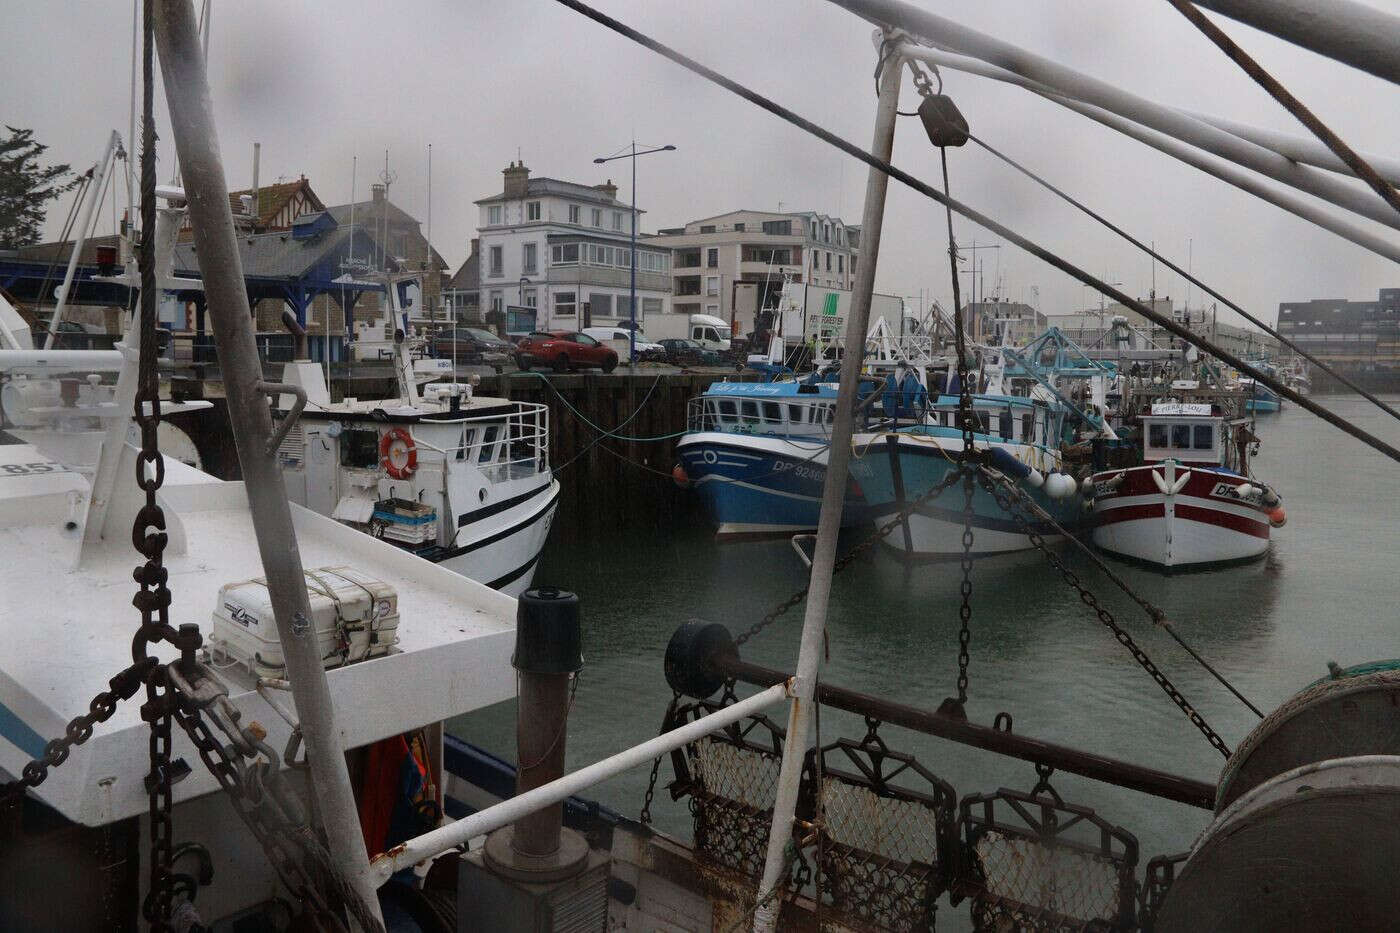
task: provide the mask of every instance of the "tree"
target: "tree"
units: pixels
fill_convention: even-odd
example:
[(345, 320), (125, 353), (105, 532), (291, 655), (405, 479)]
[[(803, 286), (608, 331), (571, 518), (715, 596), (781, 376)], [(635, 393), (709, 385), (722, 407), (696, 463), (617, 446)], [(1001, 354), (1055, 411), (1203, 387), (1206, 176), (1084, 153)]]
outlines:
[(0, 247), (17, 248), (38, 242), (46, 213), (45, 204), (73, 188), (78, 182), (67, 164), (41, 166), (40, 158), (48, 147), (34, 140), (32, 130), (6, 126), (7, 135), (0, 138)]

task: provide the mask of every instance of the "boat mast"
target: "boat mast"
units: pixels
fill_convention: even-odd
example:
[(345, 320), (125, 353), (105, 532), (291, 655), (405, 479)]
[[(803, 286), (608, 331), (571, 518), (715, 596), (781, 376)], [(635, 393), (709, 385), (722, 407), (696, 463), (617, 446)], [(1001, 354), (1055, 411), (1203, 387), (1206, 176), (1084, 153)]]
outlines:
[[(856, 398), (879, 249), (888, 181), (886, 173), (873, 167), (869, 170), (861, 233), (863, 256), (855, 283), (847, 325), (839, 394), (831, 435), (819, 525), (811, 569), (798, 659), (790, 694), (789, 717), (763, 875), (758, 889), (760, 901), (754, 915), (753, 933), (768, 933), (775, 929), (782, 898), (773, 896), (789, 868), (787, 850), (791, 843), (794, 816), (823, 645), (828, 602), (847, 485)], [(892, 154), (899, 89), (904, 67), (904, 59), (896, 52), (886, 60), (880, 78), (880, 91), (871, 153), (888, 162)], [(890, 41), (894, 34), (886, 32), (883, 38)]]
[(296, 534), (281, 472), (268, 445), (273, 431), (267, 395), (280, 389), (263, 382), (214, 121), (205, 64), (189, 0), (147, 0), (155, 3), (154, 32), (179, 160), (183, 169), (191, 220), (229, 403), (228, 407), (259, 550), (309, 762), (314, 789), (330, 854), (366, 913), (377, 919), (380, 915), (375, 888), (368, 882), (366, 851), (325, 674), (310, 623), (311, 614)]

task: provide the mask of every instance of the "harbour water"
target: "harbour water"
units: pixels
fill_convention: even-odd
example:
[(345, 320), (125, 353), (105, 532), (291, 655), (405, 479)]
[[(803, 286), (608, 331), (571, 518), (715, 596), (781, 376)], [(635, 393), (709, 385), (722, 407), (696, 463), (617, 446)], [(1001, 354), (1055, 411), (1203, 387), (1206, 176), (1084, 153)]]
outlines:
[[(1166, 610), (1180, 634), (1265, 712), (1326, 672), (1329, 659), (1345, 665), (1398, 656), (1396, 598), (1400, 588), (1400, 467), (1298, 408), (1258, 417), (1262, 447), (1253, 471), (1283, 494), (1288, 517), (1265, 560), (1241, 567), (1166, 577), (1122, 564), (1113, 565), (1142, 594)], [(618, 515), (578, 528), (565, 520), (555, 532), (535, 580), (575, 590), (583, 602), (586, 663), (569, 723), (568, 768), (576, 768), (653, 736), (671, 694), (662, 677), (661, 655), (674, 628), (689, 618), (725, 622), (736, 634), (805, 583), (806, 571), (787, 541), (717, 544), (698, 509), (665, 527), (630, 525)], [(1029, 553), (979, 562), (973, 570), (969, 717), (987, 725), (1000, 710), (1012, 714), (1015, 731), (1215, 782), (1223, 760), (1040, 555)], [(956, 563), (906, 568), (878, 549), (856, 561), (835, 579), (828, 628), (831, 655), (823, 674), (826, 681), (931, 709), (955, 691), (960, 571)], [(1085, 560), (1061, 546), (1065, 559), (1232, 748), (1258, 720)], [(1088, 805), (1139, 838), (1139, 868), (1154, 855), (1185, 850), (1210, 817), (1206, 812), (1064, 774), (1051, 779), (1066, 801)], [(1033, 766), (888, 726), (881, 733), (891, 748), (909, 751), (963, 795), (1006, 787), (1028, 790), (1037, 782)], [(513, 760), (514, 703), (506, 703), (455, 721), (451, 731)], [(802, 606), (744, 647), (744, 658), (789, 670), (794, 661)], [(1400, 444), (1400, 423), (1355, 396), (1323, 398), (1328, 408), (1394, 444)], [(591, 796), (633, 818), (641, 805), (648, 773), (638, 769), (597, 788)], [(659, 828), (689, 839), (688, 809), (658, 790), (654, 812)], [(865, 726), (855, 717), (828, 710), (820, 719), (821, 739), (860, 738)], [(842, 539), (849, 548), (870, 532), (859, 528)], [(661, 785), (671, 779), (669, 762), (662, 762)]]

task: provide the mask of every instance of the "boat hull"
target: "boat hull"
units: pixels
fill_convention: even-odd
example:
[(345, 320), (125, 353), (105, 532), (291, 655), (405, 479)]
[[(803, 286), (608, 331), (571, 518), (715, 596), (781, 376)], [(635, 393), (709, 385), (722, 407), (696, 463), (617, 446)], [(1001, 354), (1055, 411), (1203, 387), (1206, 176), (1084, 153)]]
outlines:
[(1257, 413), (1275, 413), (1281, 411), (1281, 402), (1276, 398), (1269, 398), (1258, 397), (1247, 399), (1245, 403), (1245, 409), (1250, 412)]
[(1094, 474), (1095, 491), (1093, 543), (1108, 553), (1168, 571), (1207, 568), (1260, 559), (1270, 545), (1269, 509), (1259, 501), (1259, 492), (1242, 496), (1234, 490), (1250, 482), (1244, 477), (1208, 468), (1191, 468), (1173, 464), (1159, 464)]
[[(755, 435), (751, 436), (721, 432), (697, 432), (684, 436), (677, 445), (677, 455), (691, 485), (703, 503), (721, 538), (779, 536), (814, 530), (818, 527), (827, 463), (827, 446), (819, 440), (799, 441)], [(848, 488), (842, 519), (843, 528), (867, 521), (867, 513), (858, 488)]]
[(529, 588), (556, 512), (560, 491), (559, 481), (551, 479), (548, 483), (529, 493), (499, 512), (485, 516), (469, 513), (467, 523), (459, 528), (454, 546), (423, 554), (427, 558), (453, 571), (513, 597), (518, 597)]
[[(892, 435), (857, 435), (852, 470), (861, 486), (874, 522), (880, 527), (905, 508), (905, 503), (915, 500), (947, 477), (961, 448), (961, 441), (928, 438), (916, 440)], [(918, 507), (882, 540), (908, 560), (942, 560), (961, 557), (964, 552), (963, 535), (966, 524), (964, 493), (960, 484)], [(1035, 547), (1020, 525), (997, 504), (994, 498), (978, 485), (972, 499), (973, 556), (989, 556), (1026, 550)], [(1057, 500), (1049, 498), (1042, 488), (1022, 487), (1066, 530), (1073, 531), (1084, 523), (1085, 514), (1079, 493)], [(1049, 543), (1061, 538), (1049, 524), (1038, 523), (1034, 526)], [(1012, 452), (1021, 445), (995, 444)]]

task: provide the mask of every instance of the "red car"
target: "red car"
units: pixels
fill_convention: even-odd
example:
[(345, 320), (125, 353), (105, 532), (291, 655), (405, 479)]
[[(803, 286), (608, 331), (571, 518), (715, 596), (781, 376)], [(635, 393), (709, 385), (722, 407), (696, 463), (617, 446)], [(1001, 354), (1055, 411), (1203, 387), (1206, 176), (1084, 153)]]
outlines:
[(516, 345), (515, 362), (522, 371), (529, 370), (533, 364), (547, 365), (559, 372), (566, 372), (578, 367), (600, 367), (604, 373), (610, 373), (617, 367), (619, 356), (613, 349), (582, 333), (561, 331), (557, 332), (532, 332)]

